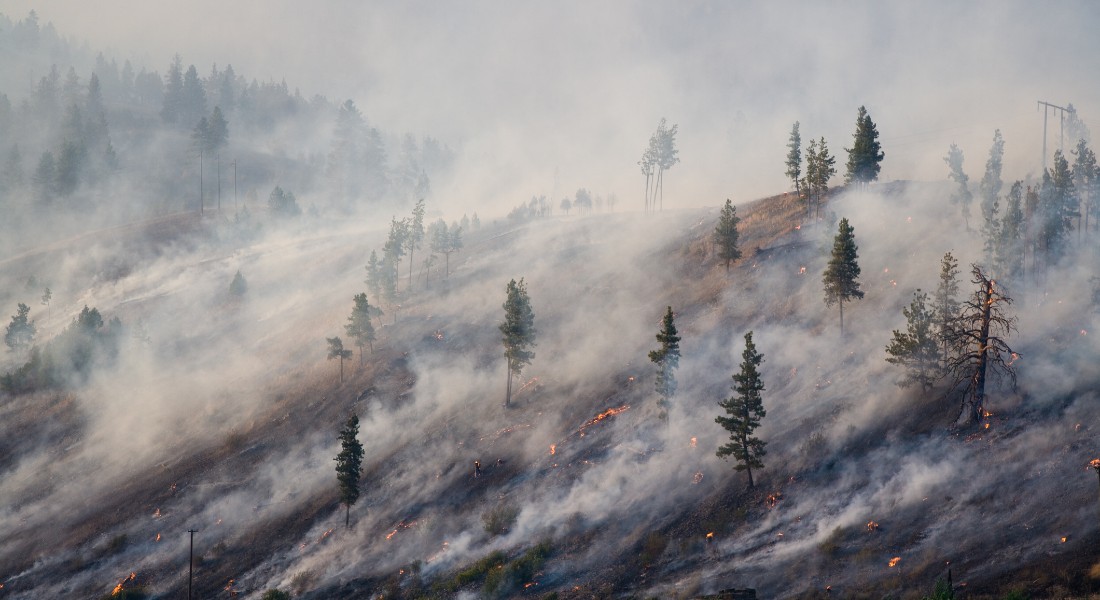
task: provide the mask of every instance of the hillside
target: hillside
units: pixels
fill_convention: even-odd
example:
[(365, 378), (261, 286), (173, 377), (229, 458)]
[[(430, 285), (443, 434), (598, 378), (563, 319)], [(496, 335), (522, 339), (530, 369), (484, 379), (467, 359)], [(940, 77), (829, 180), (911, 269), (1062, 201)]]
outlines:
[[(394, 324), (389, 306), (373, 352), (348, 360), (342, 385), (335, 361), (326, 361), (324, 338), (339, 334), (363, 281), (365, 258), (385, 240), (377, 225), (308, 216), (246, 239), (208, 218), (178, 235), (126, 236), (52, 247), (31, 265), (39, 280), (64, 281), (47, 315), (34, 308), (44, 336), (56, 334), (86, 304), (144, 333), (124, 337), (117, 361), (69, 391), (3, 397), (0, 496), (9, 499), (0, 520), (7, 542), (0, 553), (0, 596), (13, 598), (100, 597), (119, 585), (157, 597), (179, 597), (187, 587), (188, 530), (193, 528), (198, 597), (253, 596), (277, 586), (298, 597), (691, 597), (728, 588), (755, 588), (760, 597), (920, 597), (950, 570), (957, 592), (971, 598), (998, 598), (1015, 588), (1037, 597), (1081, 597), (1097, 592), (1097, 488), (1088, 461), (1096, 456), (1097, 352), (1087, 276), (1094, 246), (1048, 278), (1045, 288), (1017, 292), (1019, 386), (990, 396), (988, 430), (954, 427), (956, 403), (894, 386), (900, 372), (885, 362), (883, 349), (914, 289), (934, 287), (939, 255), (978, 256), (978, 242), (945, 224), (939, 186), (891, 184), (835, 197), (829, 210), (851, 219), (859, 243), (865, 299), (848, 307), (844, 340), (821, 297), (821, 277), (832, 233), (827, 222), (807, 223), (789, 195), (741, 206), (743, 258), (727, 276), (711, 246), (717, 209), (562, 217), (485, 225), (451, 259), (451, 276), (401, 278), (402, 302)], [(726, 436), (714, 422), (749, 329), (764, 356), (767, 456), (755, 490), (713, 452)], [(528, 284), (539, 333), (536, 354), (511, 408), (502, 408), (505, 370), (497, 328), (507, 280), (523, 277)], [(362, 495), (345, 530), (333, 471), (337, 431), (350, 413), (359, 414), (366, 455)], [(678, 393), (665, 419), (656, 404), (650, 351), (665, 306), (672, 306), (683, 341)], [(227, 285), (239, 268), (250, 287), (241, 301), (230, 298)], [(5, 281), (27, 277), (8, 262)], [(473, 461), (483, 464), (483, 477), (473, 478)]]

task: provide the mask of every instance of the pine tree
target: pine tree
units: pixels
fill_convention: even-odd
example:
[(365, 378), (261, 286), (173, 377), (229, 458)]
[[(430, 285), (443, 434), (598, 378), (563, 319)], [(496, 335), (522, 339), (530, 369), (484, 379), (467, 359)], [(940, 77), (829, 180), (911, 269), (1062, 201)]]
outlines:
[(41, 298), (41, 303), (47, 306), (48, 312), (48, 316), (51, 315), (51, 308), (50, 306), (53, 295), (51, 288), (47, 286), (44, 290), (44, 292)]
[(518, 283), (513, 279), (508, 283), (506, 291), (506, 300), (503, 305), (504, 313), (504, 321), (499, 325), (507, 363), (508, 376), (506, 398), (503, 406), (509, 407), (512, 393), (513, 376), (521, 375), (523, 368), (536, 356), (530, 348), (535, 345), (537, 332), (534, 326), (534, 317), (524, 279), (521, 278)]
[(378, 258), (376, 251), (372, 250), (368, 263), (365, 268), (367, 272), (365, 282), (371, 294), (375, 297), (376, 301), (380, 300), (382, 293), (382, 287), (381, 264)]
[(345, 350), (341, 338), (335, 337), (333, 338), (325, 338), (329, 345), (328, 360), (338, 359), (340, 366), (340, 382), (342, 385), (343, 379), (343, 361), (352, 357), (352, 350)]
[(752, 339), (752, 331), (745, 335), (745, 349), (742, 355), (741, 372), (733, 375), (734, 383), (732, 387), (733, 396), (718, 403), (729, 416), (718, 416), (714, 421), (730, 432), (730, 441), (719, 448), (715, 454), (721, 459), (732, 455), (737, 462), (734, 470), (747, 471), (750, 489), (754, 487), (752, 468), (760, 469), (765, 468), (761, 458), (766, 455), (765, 442), (753, 436), (766, 414), (761, 395), (765, 388), (759, 372), (759, 368), (764, 359), (762, 354), (758, 353)]
[(878, 141), (879, 134), (875, 125), (865, 107), (861, 106), (858, 110), (856, 125), (856, 129), (853, 135), (853, 147), (846, 150), (848, 154), (847, 170), (844, 182), (848, 184), (854, 183), (865, 185), (873, 181), (877, 180), (884, 154)]
[(652, 362), (657, 365), (657, 374), (655, 382), (655, 389), (661, 399), (659, 403), (663, 408), (667, 408), (677, 389), (677, 382), (675, 376), (675, 371), (678, 367), (680, 355), (679, 343), (681, 339), (677, 334), (677, 330), (674, 323), (674, 313), (669, 305), (663, 318), (661, 330), (657, 333), (656, 338), (660, 345), (658, 349), (649, 352), (648, 356)]
[(244, 296), (247, 291), (247, 283), (240, 270), (237, 271), (229, 287), (229, 291), (231, 295), (238, 297)]
[(801, 140), (799, 129), (800, 124), (797, 120), (792, 127), (788, 145), (788, 152), (786, 162), (786, 175), (792, 182), (795, 188), (796, 196), (801, 198), (800, 179), (802, 175)]
[(354, 296), (354, 306), (345, 328), (347, 335), (354, 340), (360, 351), (360, 362), (363, 366), (363, 347), (369, 345), (373, 354), (373, 342), (376, 338), (374, 328), (370, 321), (372, 315), (366, 293), (361, 293)]
[(835, 238), (831, 257), (823, 277), (823, 281), (825, 288), (825, 302), (827, 306), (838, 304), (840, 311), (840, 329), (842, 337), (844, 332), (843, 309), (843, 302), (855, 299), (862, 299), (865, 295), (859, 288), (858, 278), (861, 271), (857, 261), (858, 257), (858, 247), (855, 242), (854, 231), (846, 218), (842, 218), (838, 227), (838, 232)]
[(1006, 199), (1006, 209), (998, 230), (999, 236), (995, 250), (995, 259), (996, 271), (1002, 278), (1006, 278), (1011, 281), (1019, 281), (1023, 276), (1025, 216), (1023, 210), (1023, 181), (1015, 181), (1011, 187)]
[(918, 289), (909, 307), (902, 310), (907, 322), (907, 332), (893, 330), (891, 343), (886, 348), (887, 362), (905, 367), (907, 373), (897, 384), (903, 388), (919, 383), (924, 391), (930, 391), (941, 375), (942, 357), (936, 327), (935, 311), (928, 304), (929, 296)]
[(742, 254), (738, 247), (739, 233), (737, 227), (741, 219), (737, 216), (735, 208), (728, 198), (720, 214), (719, 221), (713, 235), (714, 242), (718, 248), (719, 258), (725, 261), (726, 271), (729, 272), (730, 263), (741, 258)]
[(952, 194), (950, 199), (952, 204), (959, 205), (967, 227), (969, 231), (970, 205), (972, 201), (972, 194), (969, 190), (968, 185), (969, 176), (963, 171), (964, 153), (953, 143), (950, 147), (948, 153), (944, 158), (945, 163), (949, 166), (948, 178), (955, 181), (958, 187)]
[(819, 160), (817, 148), (817, 141), (812, 138), (806, 148), (806, 163), (805, 176), (802, 182), (801, 186), (807, 209), (807, 218), (813, 218), (815, 214), (815, 210), (816, 198), (815, 194), (816, 188), (814, 184), (818, 178)]
[(4, 340), (6, 345), (13, 351), (23, 349), (30, 346), (33, 342), (37, 329), (34, 321), (27, 319), (30, 311), (29, 306), (23, 303), (19, 303), (17, 307), (17, 313), (12, 317), (11, 321), (7, 327)]
[(938, 285), (933, 300), (933, 309), (937, 324), (935, 332), (943, 345), (943, 356), (947, 356), (949, 352), (950, 333), (952, 320), (957, 316), (959, 304), (957, 299), (959, 288), (959, 271), (957, 259), (954, 258), (951, 252), (947, 252), (942, 258)]
[(364, 455), (363, 445), (358, 441), (359, 423), (357, 416), (353, 414), (348, 420), (339, 435), (341, 450), (335, 458), (340, 501), (346, 508), (345, 527), (350, 526), (350, 507), (357, 502), (360, 494), (359, 484), (362, 473), (362, 463)]
[(815, 201), (815, 209), (820, 217), (820, 209), (827, 201), (829, 194), (829, 181), (836, 174), (835, 157), (830, 154), (825, 138), (821, 137), (818, 141), (815, 159), (816, 165), (813, 179), (811, 184)]
[(993, 374), (1000, 374), (1008, 378), (1015, 388), (1016, 378), (1012, 363), (1017, 356), (1004, 340), (1015, 329), (1016, 318), (1005, 314), (1006, 308), (1012, 301), (996, 283), (983, 272), (980, 266), (972, 265), (972, 283), (976, 288), (970, 299), (963, 303), (960, 314), (951, 322), (948, 347), (952, 349), (946, 364), (954, 380), (953, 390), (961, 386), (962, 396), (958, 417), (965, 417), (965, 422), (977, 424), (989, 413), (985, 410), (987, 382)]
[(423, 199), (419, 199), (413, 209), (411, 217), (407, 222), (407, 227), (405, 232), (404, 241), (405, 248), (409, 258), (409, 281), (408, 288), (412, 288), (413, 257), (415, 250), (419, 249), (425, 234), (424, 224), (425, 206)]
[(1097, 201), (1098, 181), (1099, 172), (1095, 153), (1087, 147), (1086, 141), (1082, 139), (1078, 143), (1074, 151), (1075, 157), (1072, 174), (1075, 189), (1078, 195), (1080, 203), (1079, 233), (1088, 234), (1090, 213), (1094, 213)]
[(1049, 265), (1057, 262), (1064, 254), (1067, 248), (1073, 219), (1077, 216), (1076, 199), (1072, 175), (1067, 161), (1061, 151), (1057, 150), (1054, 154), (1053, 165), (1044, 177), (1040, 192), (1039, 204), (1040, 218), (1039, 242)]

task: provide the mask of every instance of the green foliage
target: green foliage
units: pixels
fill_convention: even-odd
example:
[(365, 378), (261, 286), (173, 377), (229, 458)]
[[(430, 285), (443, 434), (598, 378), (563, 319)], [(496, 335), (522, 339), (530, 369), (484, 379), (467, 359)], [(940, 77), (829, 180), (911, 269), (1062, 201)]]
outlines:
[(793, 124), (788, 144), (788, 152), (785, 163), (787, 168), (785, 174), (790, 179), (795, 188), (797, 194), (799, 191), (799, 184), (802, 172), (801, 165), (801, 138), (799, 130), (800, 125), (798, 121)]
[(382, 265), (378, 258), (376, 251), (372, 250), (368, 263), (365, 268), (367, 272), (365, 283), (373, 296), (378, 300), (382, 297), (382, 276), (381, 271)]
[(301, 215), (301, 210), (293, 193), (288, 191), (284, 191), (280, 186), (276, 186), (269, 195), (268, 206), (272, 213), (277, 216), (286, 217), (294, 217)]
[(354, 305), (351, 314), (348, 318), (349, 322), (345, 325), (345, 329), (350, 338), (354, 340), (359, 348), (362, 362), (363, 347), (369, 345), (373, 353), (373, 342), (376, 338), (374, 328), (370, 320), (373, 315), (365, 293), (360, 293), (353, 297)]
[(842, 218), (838, 227), (838, 232), (835, 238), (831, 257), (823, 277), (826, 305), (840, 304), (840, 330), (843, 335), (843, 303), (852, 299), (862, 299), (864, 295), (859, 286), (858, 279), (861, 271), (858, 262), (858, 247), (855, 242), (854, 231), (846, 218)]
[(119, 336), (122, 328), (118, 319), (112, 319), (110, 327), (105, 327), (99, 310), (85, 306), (76, 319), (61, 333), (42, 348), (32, 348), (28, 361), (21, 367), (0, 377), (0, 388), (10, 393), (26, 393), (38, 390), (58, 388), (69, 382), (79, 383), (98, 364), (110, 364), (117, 357)]
[(290, 593), (276, 588), (266, 590), (261, 597), (261, 600), (291, 600), (291, 596)]
[(1015, 181), (1011, 187), (1006, 199), (1006, 209), (997, 231), (999, 235), (995, 247), (995, 255), (994, 260), (995, 270), (1001, 277), (1011, 280), (1019, 280), (1023, 275), (1024, 262), (1025, 226), (1025, 218), (1023, 208), (1023, 181)]
[(660, 345), (658, 349), (649, 352), (648, 356), (651, 361), (657, 365), (657, 374), (655, 382), (655, 389), (661, 399), (660, 403), (662, 407), (667, 407), (677, 388), (677, 382), (675, 376), (675, 371), (678, 367), (680, 355), (679, 343), (681, 339), (677, 334), (677, 330), (674, 323), (674, 314), (670, 306), (668, 306), (662, 322), (662, 328), (655, 337)]
[(469, 567), (456, 573), (452, 579), (439, 585), (445, 591), (450, 592), (454, 592), (463, 587), (472, 583), (480, 581), (485, 578), (486, 575), (491, 569), (502, 568), (508, 557), (502, 551), (494, 551)]
[(501, 535), (507, 533), (515, 523), (519, 513), (518, 507), (508, 504), (502, 504), (482, 514), (482, 519), (485, 532), (491, 536)]
[[(1027, 592), (1021, 589), (1012, 589), (1009, 593), (1005, 595), (1003, 600), (1029, 600), (1030, 596)], [(953, 599), (953, 596), (949, 597)]]
[(748, 472), (749, 486), (753, 488), (752, 468), (762, 469), (764, 465), (761, 459), (766, 455), (765, 442), (753, 436), (761, 421), (767, 414), (762, 401), (761, 392), (765, 390), (759, 370), (764, 359), (762, 354), (758, 353), (752, 339), (752, 331), (745, 335), (746, 347), (742, 354), (743, 360), (740, 373), (733, 374), (733, 396), (718, 403), (728, 416), (718, 416), (714, 420), (730, 433), (730, 441), (719, 448), (715, 454), (721, 459), (732, 455), (736, 461), (735, 470)]
[(891, 343), (887, 347), (887, 362), (906, 367), (906, 374), (897, 384), (903, 388), (919, 383), (924, 391), (932, 390), (935, 382), (942, 376), (942, 355), (936, 330), (936, 315), (932, 307), (928, 305), (928, 295), (918, 289), (914, 294), (914, 298), (908, 308), (903, 309), (903, 314), (907, 320), (907, 332), (893, 330)]
[(741, 220), (736, 213), (736, 209), (728, 198), (722, 209), (719, 220), (713, 235), (714, 242), (718, 248), (719, 258), (725, 261), (727, 273), (729, 271), (730, 263), (741, 258), (742, 254), (738, 246), (739, 234), (737, 227)]
[(239, 269), (236, 273), (230, 284), (229, 289), (230, 294), (237, 297), (243, 297), (247, 291), (247, 282)]
[(825, 138), (821, 136), (820, 140), (811, 140), (807, 147), (806, 154), (806, 175), (802, 186), (807, 205), (808, 214), (815, 215), (820, 215), (820, 208), (828, 198), (829, 188), (829, 182), (836, 172), (835, 165), (835, 157), (830, 155)]
[(875, 125), (865, 107), (861, 106), (858, 110), (856, 125), (856, 130), (853, 135), (853, 147), (847, 150), (849, 156), (847, 164), (846, 183), (857, 183), (864, 184), (877, 180), (884, 154), (881, 150), (881, 145), (878, 141), (879, 134)]
[(1039, 224), (1038, 241), (1040, 250), (1048, 264), (1052, 264), (1063, 256), (1068, 246), (1073, 219), (1078, 216), (1078, 204), (1072, 176), (1068, 162), (1060, 150), (1054, 152), (1053, 166), (1044, 174), (1042, 184), (1040, 188), (1038, 212)]
[(352, 414), (339, 434), (341, 446), (341, 451), (335, 458), (340, 501), (347, 508), (346, 527), (348, 523), (350, 507), (357, 502), (360, 494), (359, 483), (362, 473), (362, 462), (364, 454), (363, 445), (358, 441), (359, 423), (357, 415)]
[(534, 323), (534, 317), (524, 279), (520, 278), (518, 284), (514, 279), (509, 282), (506, 289), (506, 300), (503, 305), (504, 313), (504, 320), (499, 326), (508, 368), (508, 385), (505, 406), (510, 402), (513, 375), (521, 375), (524, 366), (528, 365), (536, 355), (530, 348), (535, 345), (537, 333)]
[(947, 582), (942, 579), (937, 579), (935, 583), (932, 595), (924, 596), (921, 600), (953, 600), (955, 597), (952, 588)]
[(30, 309), (29, 306), (23, 303), (19, 303), (17, 307), (17, 313), (12, 317), (11, 321), (7, 327), (4, 340), (6, 345), (12, 350), (21, 350), (30, 346), (33, 342), (37, 329), (34, 322), (28, 319)]

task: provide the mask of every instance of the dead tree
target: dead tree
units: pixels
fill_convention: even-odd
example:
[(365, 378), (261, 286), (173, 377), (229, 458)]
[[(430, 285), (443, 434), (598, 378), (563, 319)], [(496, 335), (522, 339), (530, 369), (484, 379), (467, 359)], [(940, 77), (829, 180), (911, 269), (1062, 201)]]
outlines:
[(1016, 375), (1012, 363), (1019, 357), (1003, 339), (1015, 330), (1016, 318), (1005, 314), (1005, 309), (1012, 301), (994, 281), (985, 275), (979, 265), (972, 265), (972, 282), (977, 288), (971, 298), (961, 304), (959, 314), (951, 320), (947, 334), (949, 348), (955, 348), (955, 355), (948, 357), (947, 366), (953, 378), (952, 391), (961, 389), (960, 408), (956, 420), (965, 417), (966, 424), (979, 424), (986, 415), (985, 406), (987, 382), (993, 374), (999, 373), (1007, 377), (1015, 389)]

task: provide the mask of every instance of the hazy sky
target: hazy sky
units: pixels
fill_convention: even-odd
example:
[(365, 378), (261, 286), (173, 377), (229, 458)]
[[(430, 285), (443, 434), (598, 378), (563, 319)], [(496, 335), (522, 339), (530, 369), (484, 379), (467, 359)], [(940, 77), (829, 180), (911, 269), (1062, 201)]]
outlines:
[[(669, 206), (712, 205), (729, 196), (739, 202), (786, 189), (783, 162), (788, 131), (795, 120), (802, 122), (803, 140), (824, 135), (842, 168), (858, 105), (865, 104), (878, 125), (886, 155), (884, 178), (943, 179), (947, 146), (954, 141), (965, 151), (972, 180), (980, 178), (994, 128), (1001, 127), (1006, 141), (1006, 178), (1021, 177), (1039, 165), (1043, 116), (1035, 102), (1073, 103), (1092, 130), (1100, 132), (1100, 39), (1093, 32), (1100, 19), (1100, 4), (1093, 2), (750, 3), (746, 2), (302, 2), (288, 1), (95, 2), (3, 0), (0, 10), (16, 19), (35, 7), (42, 22), (52, 21), (61, 32), (163, 72), (176, 51), (206, 74), (214, 61), (257, 79), (282, 79), (308, 97), (318, 93), (333, 99), (353, 98), (372, 122), (389, 131), (432, 135), (465, 149), (485, 171), (475, 189), (523, 196), (554, 192), (561, 197), (584, 185), (599, 193), (614, 191), (627, 206), (645, 185), (636, 163), (660, 117), (680, 125), (681, 162), (666, 178), (666, 200)], [(1052, 120), (1051, 146), (1057, 145), (1057, 120)]]

